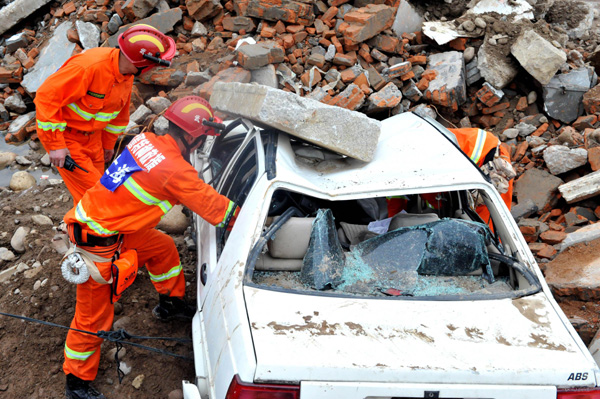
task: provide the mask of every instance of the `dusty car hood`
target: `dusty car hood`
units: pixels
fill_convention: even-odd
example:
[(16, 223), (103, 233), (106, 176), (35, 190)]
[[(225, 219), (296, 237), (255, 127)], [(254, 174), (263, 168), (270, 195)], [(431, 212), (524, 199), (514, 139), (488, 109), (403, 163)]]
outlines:
[[(595, 386), (594, 365), (585, 357), (543, 293), (524, 298), (474, 301), (428, 301), (340, 298), (273, 291), (246, 286), (244, 290), (257, 361), (255, 381), (352, 381), (434, 383), (457, 383), (577, 386)], [(581, 372), (579, 381), (574, 377)]]

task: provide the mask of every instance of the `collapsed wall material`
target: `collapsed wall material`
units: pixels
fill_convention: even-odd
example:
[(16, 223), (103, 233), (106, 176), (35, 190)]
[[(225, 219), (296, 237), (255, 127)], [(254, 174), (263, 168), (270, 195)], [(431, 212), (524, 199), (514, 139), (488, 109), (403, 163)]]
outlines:
[(3, 34), (40, 8), (50, 2), (50, 0), (17, 0), (0, 9), (0, 34)]
[(374, 155), (381, 129), (381, 123), (362, 114), (338, 107), (327, 105), (311, 99), (301, 97), (295, 94), (261, 85), (216, 82), (209, 102), (214, 109), (233, 115), (250, 119), (260, 124), (276, 128), (317, 145), (362, 161), (368, 162), (372, 160)]

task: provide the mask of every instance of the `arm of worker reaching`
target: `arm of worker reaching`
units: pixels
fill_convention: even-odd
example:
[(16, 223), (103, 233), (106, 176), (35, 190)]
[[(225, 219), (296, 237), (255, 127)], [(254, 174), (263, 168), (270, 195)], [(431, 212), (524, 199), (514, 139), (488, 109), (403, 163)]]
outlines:
[(74, 102), (83, 97), (86, 93), (91, 77), (86, 74), (84, 69), (76, 65), (67, 65), (62, 67), (56, 72), (46, 79), (44, 83), (39, 87), (35, 97), (36, 113), (37, 133), (45, 148), (49, 151), (63, 149), (67, 147), (64, 140), (63, 133), (67, 127), (67, 123), (63, 116), (63, 107)]
[(168, 181), (165, 188), (184, 205), (208, 222), (217, 227), (225, 227), (230, 230), (236, 220), (240, 207), (226, 197), (220, 194), (213, 188), (198, 177), (197, 172), (191, 165), (182, 160), (182, 166)]
[(131, 97), (131, 93), (130, 91), (123, 107), (115, 119), (111, 121), (107, 125), (102, 132), (102, 144), (105, 155), (105, 162), (109, 162), (114, 154), (114, 149), (117, 138), (125, 132), (130, 118), (130, 113), (129, 109)]

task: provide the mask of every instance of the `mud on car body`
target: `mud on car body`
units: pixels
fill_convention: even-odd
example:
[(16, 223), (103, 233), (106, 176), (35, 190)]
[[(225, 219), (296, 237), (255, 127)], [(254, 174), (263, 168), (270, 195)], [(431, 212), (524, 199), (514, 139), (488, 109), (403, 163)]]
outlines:
[[(185, 398), (498, 398), (596, 398), (600, 369), (552, 297), (540, 270), (499, 194), (469, 159), (454, 144), (451, 133), (434, 122), (406, 112), (383, 121), (382, 131), (373, 162), (365, 163), (318, 148), (279, 131), (254, 127), (247, 119), (231, 122), (227, 132), (208, 142), (193, 161), (202, 178), (242, 207), (232, 232), (211, 226), (200, 219), (195, 220), (198, 246), (198, 311), (193, 322), (196, 381), (183, 381)], [(386, 198), (399, 196), (406, 199), (405, 209), (388, 219)], [(485, 204), (492, 218), (483, 222), (474, 210), (477, 204)], [(435, 203), (424, 201), (435, 193)]]

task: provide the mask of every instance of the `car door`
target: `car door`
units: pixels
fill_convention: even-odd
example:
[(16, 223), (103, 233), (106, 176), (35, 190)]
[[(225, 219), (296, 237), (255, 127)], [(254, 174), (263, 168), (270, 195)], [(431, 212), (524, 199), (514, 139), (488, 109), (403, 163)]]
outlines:
[[(245, 136), (238, 135), (215, 143), (211, 150), (205, 172), (211, 176), (211, 184), (221, 194), (232, 200), (243, 209), (244, 203), (254, 183), (265, 170), (263, 145), (259, 129), (251, 127)], [(200, 218), (197, 218), (198, 262), (198, 290), (197, 294), (199, 309), (203, 305), (208, 291), (213, 282), (219, 256), (228, 237), (227, 229), (221, 228), (216, 228)]]

